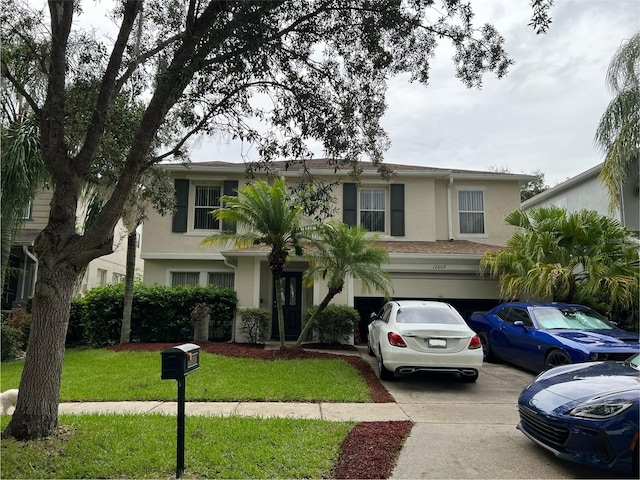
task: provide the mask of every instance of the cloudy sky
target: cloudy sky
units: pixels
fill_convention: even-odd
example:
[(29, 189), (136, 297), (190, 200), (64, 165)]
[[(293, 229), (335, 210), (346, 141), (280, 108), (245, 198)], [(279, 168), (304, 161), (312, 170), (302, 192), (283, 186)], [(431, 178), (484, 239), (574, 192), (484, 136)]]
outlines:
[[(604, 156), (594, 148), (593, 139), (597, 124), (611, 97), (605, 82), (606, 71), (611, 58), (622, 43), (640, 30), (640, 0), (555, 0), (550, 13), (554, 20), (548, 33), (538, 36), (528, 25), (531, 15), (530, 0), (471, 0), (477, 26), (488, 22), (494, 24), (505, 38), (506, 49), (515, 62), (506, 78), (499, 80), (487, 75), (482, 89), (468, 89), (454, 77), (451, 47), (444, 43), (439, 47), (432, 65), (430, 85), (412, 84), (405, 78), (395, 78), (389, 83), (388, 100), (389, 108), (382, 122), (393, 142), (385, 157), (385, 162), (448, 168), (483, 170), (495, 167), (508, 169), (512, 173), (533, 173), (537, 170), (544, 172), (546, 184), (553, 186), (600, 163)], [(258, 156), (244, 145), (205, 141), (190, 154), (193, 161), (241, 161), (244, 157), (255, 161)], [(85, 16), (104, 23), (104, 13), (99, 11), (111, 1), (98, 0), (92, 12), (87, 4)]]
[[(538, 169), (544, 173), (546, 184), (553, 186), (600, 163), (604, 157), (594, 148), (593, 138), (599, 119), (611, 98), (605, 82), (606, 71), (611, 58), (621, 44), (640, 29), (640, 0), (556, 0), (551, 12), (553, 22), (548, 34), (536, 35), (529, 25), (531, 11), (528, 0), (472, 0), (477, 25), (492, 22), (505, 37), (506, 49), (515, 62), (506, 78), (486, 77), (482, 89), (467, 89), (454, 75), (451, 47), (441, 44), (433, 62), (430, 85), (412, 84), (405, 78), (392, 79), (388, 93), (389, 107), (383, 122), (393, 144), (385, 157), (385, 162), (448, 168), (472, 169), (507, 168), (513, 173), (532, 173)], [(235, 144), (205, 144), (191, 156), (194, 161), (216, 160), (239, 161), (242, 153), (252, 158), (252, 152)]]

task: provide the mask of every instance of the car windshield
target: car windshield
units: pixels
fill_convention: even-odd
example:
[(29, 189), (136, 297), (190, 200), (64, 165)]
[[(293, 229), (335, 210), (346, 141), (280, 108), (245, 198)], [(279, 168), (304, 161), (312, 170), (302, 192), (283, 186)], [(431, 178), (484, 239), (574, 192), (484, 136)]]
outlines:
[(594, 311), (575, 308), (567, 308), (545, 307), (543, 308), (536, 308), (534, 311), (535, 317), (540, 327), (544, 329), (562, 329), (585, 330), (595, 330), (610, 329), (614, 328), (604, 317)]
[(465, 323), (463, 319), (450, 310), (439, 308), (409, 307), (403, 307), (398, 310), (396, 317), (396, 323), (410, 323), (414, 324), (418, 323), (435, 324), (460, 324)]
[(640, 354), (636, 354), (625, 361), (626, 364), (637, 370), (640, 370)]

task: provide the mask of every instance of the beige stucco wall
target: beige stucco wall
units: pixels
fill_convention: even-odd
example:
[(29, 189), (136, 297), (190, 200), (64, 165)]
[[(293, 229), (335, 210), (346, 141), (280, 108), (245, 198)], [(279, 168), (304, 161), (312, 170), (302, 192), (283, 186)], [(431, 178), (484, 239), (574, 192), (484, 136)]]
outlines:
[[(455, 181), (452, 196), (452, 201), (454, 233), (454, 238), (469, 240), (474, 242), (495, 245), (504, 245), (509, 237), (515, 232), (515, 228), (504, 223), (504, 216), (520, 207), (519, 189), (517, 187), (517, 182), (493, 181)], [(465, 235), (459, 233), (459, 224), (457, 220), (458, 204), (458, 190), (464, 190), (470, 188), (479, 188), (484, 191), (485, 213), (485, 235)]]
[(31, 217), (25, 221), (21, 229), (28, 230), (35, 230), (40, 231), (45, 227), (48, 221), (50, 209), (50, 203), (53, 195), (53, 191), (48, 189), (43, 189), (34, 199), (31, 206)]

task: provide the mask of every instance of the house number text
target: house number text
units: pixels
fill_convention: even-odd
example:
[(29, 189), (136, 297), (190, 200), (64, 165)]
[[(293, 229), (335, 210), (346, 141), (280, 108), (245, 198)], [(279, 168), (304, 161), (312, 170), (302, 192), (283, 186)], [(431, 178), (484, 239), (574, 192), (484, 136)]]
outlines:
[(447, 265), (445, 264), (434, 264), (432, 267), (433, 270), (445, 270), (447, 267)]

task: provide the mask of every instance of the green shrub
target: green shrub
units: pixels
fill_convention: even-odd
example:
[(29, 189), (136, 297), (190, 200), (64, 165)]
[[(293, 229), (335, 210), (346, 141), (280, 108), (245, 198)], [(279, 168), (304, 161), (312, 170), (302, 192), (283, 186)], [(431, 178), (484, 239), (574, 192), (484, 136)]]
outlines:
[(81, 345), (86, 343), (84, 324), (85, 318), (85, 302), (84, 298), (74, 298), (72, 300), (66, 340), (66, 345), (74, 346)]
[[(354, 334), (354, 329), (360, 319), (358, 312), (354, 308), (343, 305), (329, 305), (324, 309), (316, 320), (312, 328), (316, 332), (321, 343), (341, 343), (349, 341), (350, 335)], [(305, 321), (309, 321), (318, 306), (311, 306), (306, 309), (304, 315)]]
[(4, 362), (10, 360), (17, 358), (20, 353), (20, 349), (19, 347), (23, 333), (19, 329), (9, 326), (3, 321), (0, 326), (0, 360)]
[(250, 343), (256, 344), (264, 342), (269, 326), (271, 320), (271, 316), (269, 312), (263, 309), (257, 308), (247, 308), (240, 311), (240, 329), (248, 338)]
[(19, 333), (17, 340), (16, 348), (23, 351), (26, 350), (26, 346), (28, 341), (31, 325), (31, 314), (27, 311), (26, 307), (12, 309), (5, 317), (4, 322), (10, 327), (16, 329)]
[[(166, 286), (135, 284), (131, 324), (131, 342), (184, 342), (193, 340), (193, 328), (190, 316), (196, 303), (206, 303), (211, 309), (210, 315), (214, 325), (219, 325), (230, 333), (237, 302), (236, 292), (230, 289), (221, 289), (214, 285), (206, 287), (196, 286), (164, 287)], [(84, 299), (84, 330), (87, 343), (97, 347), (119, 343), (124, 301), (124, 284), (118, 284), (94, 288), (86, 293)]]

